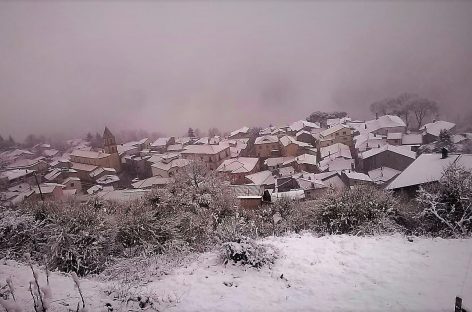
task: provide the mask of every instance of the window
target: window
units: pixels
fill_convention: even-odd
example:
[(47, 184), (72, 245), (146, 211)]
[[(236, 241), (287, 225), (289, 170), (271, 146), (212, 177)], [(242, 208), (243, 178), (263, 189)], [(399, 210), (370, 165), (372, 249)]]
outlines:
[(346, 135), (346, 131), (343, 131), (342, 134), (345, 135)]
[(71, 183), (70, 186), (73, 187), (74, 187), (74, 183)]

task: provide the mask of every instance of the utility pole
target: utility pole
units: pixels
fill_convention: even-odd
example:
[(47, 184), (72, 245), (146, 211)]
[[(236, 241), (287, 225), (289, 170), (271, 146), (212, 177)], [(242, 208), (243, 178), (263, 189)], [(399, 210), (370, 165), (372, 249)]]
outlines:
[(40, 193), (41, 200), (44, 201), (44, 199), (42, 191), (39, 183), (38, 180), (36, 173), (36, 171), (33, 171), (33, 172), (35, 179), (37, 185)]

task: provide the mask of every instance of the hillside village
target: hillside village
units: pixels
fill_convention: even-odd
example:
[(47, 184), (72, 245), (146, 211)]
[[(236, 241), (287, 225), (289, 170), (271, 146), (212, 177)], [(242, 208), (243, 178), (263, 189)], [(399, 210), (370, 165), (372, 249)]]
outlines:
[(68, 200), (71, 196), (84, 202), (92, 198), (123, 201), (139, 198), (154, 188), (161, 188), (172, 182), (176, 174), (192, 164), (203, 164), (223, 177), (231, 186), (242, 207), (251, 208), (282, 198), (302, 200), (315, 199), (330, 189), (341, 190), (361, 184), (374, 184), (381, 188), (412, 194), (419, 185), (440, 179), (444, 168), (452, 162), (472, 169), (472, 155), (468, 154), (471, 145), (472, 133), (457, 133), (455, 123), (439, 120), (425, 124), (416, 131), (409, 130), (401, 117), (394, 115), (383, 115), (367, 121), (354, 120), (348, 117), (336, 118), (327, 118), (318, 122), (299, 120), (284, 126), (270, 126), (264, 129), (243, 127), (221, 136), (197, 137), (190, 131), (188, 137), (161, 137), (154, 141), (147, 138), (118, 144), (111, 130), (105, 126), (101, 147), (92, 147), (91, 142), (84, 139), (67, 140), (67, 149), (61, 152), (45, 142), (28, 149), (11, 147), (0, 152), (0, 203), (5, 206), (15, 205), (23, 201), (52, 200)]

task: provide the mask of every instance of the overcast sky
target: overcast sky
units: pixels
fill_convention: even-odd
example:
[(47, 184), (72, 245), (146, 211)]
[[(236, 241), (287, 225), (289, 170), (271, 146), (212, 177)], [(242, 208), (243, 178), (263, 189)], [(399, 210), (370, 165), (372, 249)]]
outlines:
[(218, 1), (181, 1), (176, 3), (147, 1), (24, 2), (0, 1), (0, 135), (11, 134), (20, 140), (29, 133), (77, 135), (101, 129), (107, 124), (112, 130), (138, 128), (180, 135), (190, 126), (206, 130), (213, 125), (227, 131), (245, 125), (283, 124), (303, 118), (315, 110), (346, 110), (359, 119), (368, 117), (368, 105), (373, 101), (405, 92), (418, 93), (444, 104), (443, 113), (455, 117), (465, 109), (472, 110), (472, 1), (401, 1), (342, 2), (302, 1)]

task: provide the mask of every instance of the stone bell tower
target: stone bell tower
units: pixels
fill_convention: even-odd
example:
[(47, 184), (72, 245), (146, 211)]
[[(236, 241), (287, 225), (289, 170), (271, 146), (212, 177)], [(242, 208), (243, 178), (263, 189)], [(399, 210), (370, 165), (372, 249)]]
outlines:
[(114, 168), (119, 172), (121, 168), (121, 165), (119, 155), (117, 149), (116, 141), (114, 136), (108, 128), (106, 126), (103, 135), (103, 146), (104, 152), (110, 154), (109, 165), (110, 167)]

